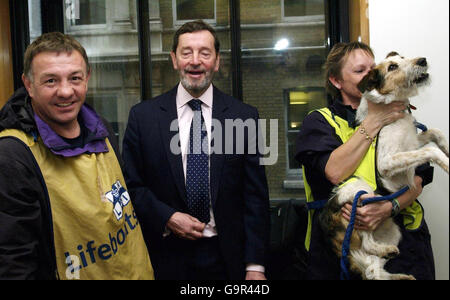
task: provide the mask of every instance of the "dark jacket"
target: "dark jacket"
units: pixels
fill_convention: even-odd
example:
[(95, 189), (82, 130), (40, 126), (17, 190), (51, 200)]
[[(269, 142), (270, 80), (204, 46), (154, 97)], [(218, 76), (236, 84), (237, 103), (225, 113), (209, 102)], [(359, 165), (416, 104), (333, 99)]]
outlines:
[[(170, 130), (172, 121), (177, 120), (176, 98), (177, 86), (170, 91), (150, 101), (143, 102), (132, 108), (125, 135), (123, 149), (126, 182), (147, 243), (157, 279), (186, 279), (187, 267), (186, 261), (192, 242), (180, 239), (171, 234), (163, 239), (164, 229), (169, 218), (176, 212), (188, 213), (186, 191), (181, 154), (174, 154), (171, 150), (171, 141), (178, 131)], [(210, 177), (211, 201), (218, 233), (219, 246), (230, 279), (244, 279), (246, 263), (265, 264), (269, 241), (269, 198), (264, 166), (260, 165), (260, 154), (226, 154), (212, 153), (210, 159)], [(258, 114), (255, 108), (231, 97), (214, 88), (212, 118), (220, 122), (225, 130), (225, 120), (248, 119), (258, 120)], [(257, 140), (257, 134), (244, 136), (245, 146), (250, 139)], [(222, 134), (222, 144), (224, 147), (226, 135)], [(236, 149), (236, 139), (233, 139), (233, 149)]]
[[(45, 182), (38, 165), (30, 149), (19, 139), (12, 137), (0, 138), (0, 279), (56, 279), (56, 262), (53, 238), (52, 217), (49, 198)], [(21, 88), (13, 95), (0, 112), (0, 132), (5, 129), (17, 129), (34, 136), (39, 135), (29, 97), (25, 89)], [(117, 158), (121, 161), (116, 141), (113, 137), (111, 143), (115, 149)], [(108, 125), (109, 136), (114, 136)]]

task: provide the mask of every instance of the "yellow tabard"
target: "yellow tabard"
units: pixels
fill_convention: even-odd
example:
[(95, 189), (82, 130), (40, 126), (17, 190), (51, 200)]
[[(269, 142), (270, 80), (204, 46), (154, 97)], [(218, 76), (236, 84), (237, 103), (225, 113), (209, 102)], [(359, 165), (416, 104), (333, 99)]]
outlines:
[(58, 274), (60, 279), (154, 279), (153, 270), (137, 217), (131, 202), (117, 158), (107, 138), (106, 140), (109, 152), (105, 153), (83, 154), (79, 156), (69, 158), (55, 155), (45, 146), (40, 137), (36, 143), (34, 138), (18, 130), (6, 130), (1, 132), (0, 136), (14, 136), (23, 141), (31, 150), (39, 166), (46, 184), (50, 200)]

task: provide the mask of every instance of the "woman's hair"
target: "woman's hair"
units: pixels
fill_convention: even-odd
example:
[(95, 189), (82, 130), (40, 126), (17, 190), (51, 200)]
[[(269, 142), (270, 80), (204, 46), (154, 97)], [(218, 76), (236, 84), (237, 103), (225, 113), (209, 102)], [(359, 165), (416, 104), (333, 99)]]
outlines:
[(340, 91), (333, 85), (329, 79), (331, 77), (341, 79), (341, 74), (342, 68), (346, 60), (352, 51), (360, 49), (366, 52), (371, 56), (374, 57), (374, 54), (370, 46), (360, 42), (351, 42), (349, 43), (339, 43), (334, 46), (331, 50), (328, 56), (324, 66), (325, 70), (325, 84), (327, 92), (331, 95), (333, 99), (340, 96)]
[(33, 81), (32, 64), (34, 57), (40, 53), (45, 52), (69, 52), (76, 51), (80, 53), (85, 61), (87, 74), (90, 70), (90, 67), (87, 55), (85, 50), (79, 42), (72, 37), (68, 35), (58, 32), (53, 32), (49, 33), (46, 33), (37, 38), (27, 49), (24, 56), (24, 70), (23, 72), (27, 78)]

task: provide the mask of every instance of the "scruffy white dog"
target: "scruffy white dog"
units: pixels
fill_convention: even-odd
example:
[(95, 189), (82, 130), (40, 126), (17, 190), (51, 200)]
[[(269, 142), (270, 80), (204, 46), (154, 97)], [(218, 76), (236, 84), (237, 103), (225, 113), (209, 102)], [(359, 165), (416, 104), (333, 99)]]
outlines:
[[(436, 163), (448, 173), (449, 165), (449, 157), (448, 143), (442, 133), (436, 129), (431, 129), (418, 134), (413, 116), (409, 113), (406, 117), (382, 128), (377, 138), (376, 159), (378, 176), (383, 188), (390, 192), (394, 193), (406, 186), (415, 189), (414, 178), (416, 167), (428, 162)], [(418, 89), (429, 82), (428, 66), (426, 58), (407, 59), (394, 52), (392, 52), (380, 63), (362, 80), (358, 86), (363, 94), (356, 118), (358, 122), (362, 122), (367, 115), (368, 106), (367, 101), (378, 103), (390, 103), (394, 101), (405, 101), (409, 103), (408, 98), (418, 94)], [(391, 274), (384, 270), (384, 266), (388, 259), (394, 257), (399, 254), (398, 245), (401, 239), (400, 230), (390, 217), (374, 231), (355, 230), (352, 235), (349, 256), (350, 270), (360, 274), (365, 279), (389, 280), (394, 279), (414, 279), (412, 275), (402, 274)], [(341, 207), (346, 203), (352, 203), (357, 192), (362, 190), (371, 193), (375, 192), (362, 178), (335, 189), (335, 195), (328, 203), (321, 215), (321, 224), (324, 230), (331, 236), (336, 253), (341, 256), (342, 243), (348, 223), (342, 216)], [(430, 145), (431, 141), (438, 146)]]

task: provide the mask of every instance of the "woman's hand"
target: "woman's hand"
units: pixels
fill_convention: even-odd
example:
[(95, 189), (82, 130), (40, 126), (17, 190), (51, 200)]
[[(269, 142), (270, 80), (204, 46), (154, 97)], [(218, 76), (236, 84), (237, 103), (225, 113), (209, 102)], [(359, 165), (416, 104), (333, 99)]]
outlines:
[(390, 124), (404, 117), (407, 106), (408, 101), (395, 101), (389, 104), (378, 103), (374, 103), (370, 101), (367, 101), (368, 105), (368, 114), (363, 122), (366, 129), (371, 137), (375, 137), (381, 129), (382, 127)]
[[(392, 208), (392, 203), (389, 201), (379, 201), (357, 208), (355, 219), (355, 229), (362, 230), (368, 230), (372, 231), (376, 230), (381, 223), (391, 216)], [(414, 177), (416, 188), (410, 189), (402, 195), (397, 198), (400, 205), (400, 211), (411, 205), (416, 198), (422, 193), (422, 178), (418, 176)], [(342, 216), (349, 222), (352, 208), (351, 204), (347, 203), (341, 208)], [(360, 197), (360, 201), (373, 197), (380, 196), (373, 194), (366, 194)]]
[[(380, 201), (378, 202), (371, 203), (362, 207), (358, 207), (356, 211), (355, 222), (355, 229), (362, 230), (368, 230), (372, 231), (376, 229), (381, 223), (391, 216), (392, 206), (391, 201)], [(341, 211), (344, 218), (349, 222), (352, 209), (352, 205), (347, 203), (342, 207)], [(374, 194), (366, 194), (361, 197), (361, 201), (369, 198), (379, 196)]]

